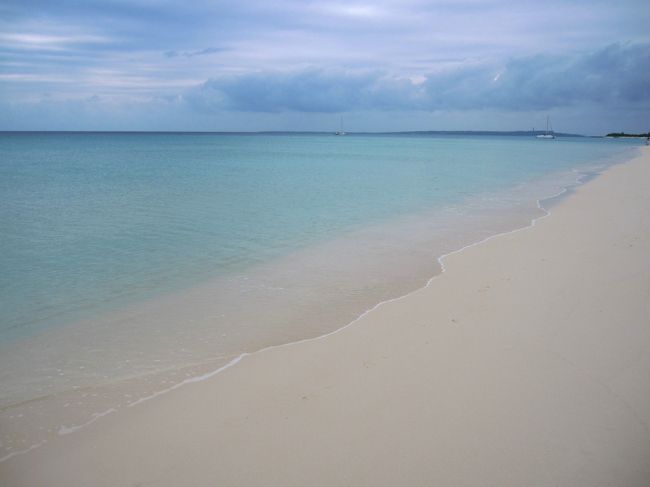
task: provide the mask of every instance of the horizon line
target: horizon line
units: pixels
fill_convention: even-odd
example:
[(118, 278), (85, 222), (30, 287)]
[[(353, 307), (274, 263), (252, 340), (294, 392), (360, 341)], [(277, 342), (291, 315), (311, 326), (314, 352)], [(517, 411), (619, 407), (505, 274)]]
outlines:
[[(81, 134), (85, 133), (106, 134), (204, 134), (241, 135), (308, 134), (334, 134), (334, 131), (320, 130), (309, 131), (291, 130), (228, 131), (192, 130), (0, 130), (0, 133), (40, 133)], [(346, 135), (388, 135), (411, 134), (434, 134), (467, 135), (471, 134), (478, 135), (533, 135), (544, 133), (544, 130), (408, 130), (404, 131), (346, 131)], [(605, 137), (605, 135), (591, 135), (557, 132), (553, 133), (558, 136), (575, 137)]]

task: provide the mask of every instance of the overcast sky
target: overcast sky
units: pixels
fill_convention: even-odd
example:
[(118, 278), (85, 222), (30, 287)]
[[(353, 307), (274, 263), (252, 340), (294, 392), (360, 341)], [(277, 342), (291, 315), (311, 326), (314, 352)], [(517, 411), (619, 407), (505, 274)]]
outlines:
[(169, 0), (0, 0), (0, 130), (336, 130), (342, 117), (346, 131), (419, 130), (508, 130), (542, 128), (549, 114), (556, 130), (592, 134), (617, 130), (650, 131), (650, 8), (646, 1), (465, 1), (384, 0), (371, 2), (287, 0), (191, 1)]

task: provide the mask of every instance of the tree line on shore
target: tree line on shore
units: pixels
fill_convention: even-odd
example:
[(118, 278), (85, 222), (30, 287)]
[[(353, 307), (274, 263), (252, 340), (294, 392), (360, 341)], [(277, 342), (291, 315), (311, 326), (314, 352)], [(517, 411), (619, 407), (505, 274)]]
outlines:
[(605, 136), (608, 137), (615, 137), (613, 138), (620, 137), (650, 137), (650, 132), (638, 134), (630, 134), (623, 132), (619, 132), (617, 133), (609, 133)]

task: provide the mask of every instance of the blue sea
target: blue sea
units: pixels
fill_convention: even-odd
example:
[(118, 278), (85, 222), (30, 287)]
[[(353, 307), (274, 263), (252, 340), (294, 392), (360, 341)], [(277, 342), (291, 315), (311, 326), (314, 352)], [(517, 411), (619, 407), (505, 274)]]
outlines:
[(614, 157), (627, 146), (614, 141), (576, 138), (547, 141), (518, 137), (384, 136), (274, 135), (64, 133), (60, 134), (0, 134), (0, 226), (3, 235), (0, 244), (0, 341), (68, 322), (86, 314), (244, 268), (340, 234), (356, 226), (379, 222), (395, 216), (458, 203), (471, 194), (503, 190), (534, 178)]
[[(638, 141), (569, 137), (546, 141), (524, 136), (448, 135), (215, 134), (137, 133), (1, 133), (0, 138), (0, 342), (3, 357), (0, 390), (5, 409), (38, 398), (64, 397), (76, 390), (217, 361), (238, 352), (311, 336), (342, 326), (372, 304), (421, 285), (436, 271), (436, 256), (487, 235), (521, 225), (537, 215), (536, 201), (574, 184), (581, 174), (592, 174), (631, 155)], [(30, 443), (15, 427), (2, 440), (8, 452)]]

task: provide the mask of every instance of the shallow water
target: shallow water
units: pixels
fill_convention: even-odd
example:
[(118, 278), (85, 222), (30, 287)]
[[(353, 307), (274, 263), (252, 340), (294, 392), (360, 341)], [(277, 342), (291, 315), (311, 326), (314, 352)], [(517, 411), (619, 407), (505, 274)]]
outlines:
[(118, 408), (194, 374), (218, 367), (238, 353), (322, 334), (342, 326), (378, 302), (419, 287), (438, 271), (437, 256), (487, 236), (524, 225), (540, 213), (535, 201), (574, 184), (579, 173), (595, 172), (624, 157), (635, 143), (592, 139), (559, 139), (547, 142), (522, 137), (454, 136), (394, 136), (131, 134), (4, 134), (0, 136), (1, 243), (0, 374), (2, 446), (7, 453), (25, 448), (56, 432), (65, 432), (114, 407)]
[(594, 139), (566, 139), (546, 143), (521, 137), (435, 137), (288, 135), (106, 134), (1, 134), (0, 139), (0, 225), (3, 235), (0, 249), (2, 304), (0, 311), (0, 341), (27, 334), (131, 302), (253, 266), (365, 225), (375, 224), (397, 216), (458, 204), (469, 195), (502, 190), (546, 174), (566, 170), (586, 162), (607, 159), (621, 150), (621, 144)]

